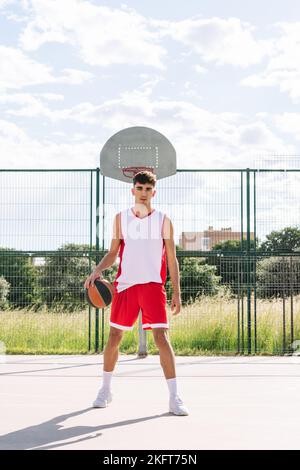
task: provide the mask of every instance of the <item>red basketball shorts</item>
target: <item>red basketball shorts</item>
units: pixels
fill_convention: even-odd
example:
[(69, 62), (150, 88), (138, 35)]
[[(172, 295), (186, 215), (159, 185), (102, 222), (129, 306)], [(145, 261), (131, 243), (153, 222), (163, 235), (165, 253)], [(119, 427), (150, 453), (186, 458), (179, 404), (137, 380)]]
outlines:
[(112, 302), (110, 318), (110, 325), (116, 328), (124, 330), (132, 330), (141, 309), (142, 315), (142, 323), (143, 329), (148, 330), (154, 328), (169, 328), (166, 307), (166, 302), (167, 298), (165, 288), (163, 284), (155, 282), (151, 282), (143, 284), (137, 284), (126, 289), (120, 292), (115, 291)]

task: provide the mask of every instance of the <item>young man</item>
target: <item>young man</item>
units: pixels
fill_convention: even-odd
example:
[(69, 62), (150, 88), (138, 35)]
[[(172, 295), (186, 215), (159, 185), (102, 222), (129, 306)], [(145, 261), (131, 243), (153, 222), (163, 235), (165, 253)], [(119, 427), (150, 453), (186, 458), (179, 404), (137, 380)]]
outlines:
[(132, 330), (141, 308), (143, 329), (151, 329), (160, 355), (160, 362), (170, 391), (169, 408), (170, 412), (177, 415), (188, 415), (188, 411), (177, 393), (177, 383), (175, 367), (175, 356), (168, 335), (168, 321), (166, 307), (166, 297), (165, 284), (168, 267), (173, 288), (171, 309), (173, 315), (179, 314), (181, 307), (179, 271), (173, 235), (173, 227), (171, 221), (165, 214), (152, 208), (151, 201), (156, 193), (155, 187), (156, 181), (155, 175), (148, 171), (141, 171), (134, 176), (132, 194), (135, 198), (135, 207), (123, 211), (114, 217), (114, 232), (110, 249), (90, 276), (85, 280), (84, 288), (94, 284), (94, 279), (103, 277), (102, 272), (114, 263), (120, 251), (120, 262), (118, 272), (114, 282), (115, 290), (111, 308), (109, 337), (104, 352), (103, 383), (92, 406), (100, 408), (106, 407), (112, 400), (111, 385), (112, 374), (118, 358), (119, 348), (124, 331)]

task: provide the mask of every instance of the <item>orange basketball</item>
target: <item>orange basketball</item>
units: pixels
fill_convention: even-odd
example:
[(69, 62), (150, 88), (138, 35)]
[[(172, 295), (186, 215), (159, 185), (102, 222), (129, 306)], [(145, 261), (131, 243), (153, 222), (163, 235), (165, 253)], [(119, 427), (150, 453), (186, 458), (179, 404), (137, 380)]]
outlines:
[(86, 297), (87, 300), (90, 305), (96, 308), (104, 308), (109, 305), (112, 301), (115, 289), (111, 283), (104, 279), (95, 279), (94, 286), (90, 285), (88, 289), (85, 289)]

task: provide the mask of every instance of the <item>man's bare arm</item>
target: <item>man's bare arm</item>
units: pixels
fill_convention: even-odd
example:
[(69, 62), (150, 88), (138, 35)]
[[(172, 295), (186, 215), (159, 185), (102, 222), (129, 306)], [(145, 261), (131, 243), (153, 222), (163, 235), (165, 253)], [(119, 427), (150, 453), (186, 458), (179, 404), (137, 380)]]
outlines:
[(92, 273), (86, 280), (84, 286), (84, 287), (88, 289), (90, 282), (93, 287), (94, 281), (97, 277), (103, 277), (101, 272), (112, 266), (115, 262), (118, 255), (121, 240), (120, 217), (120, 213), (115, 216), (113, 226), (113, 236), (111, 242), (110, 248), (108, 252), (102, 259), (98, 265), (97, 265)]
[(102, 259), (99, 264), (95, 267), (95, 271), (100, 272), (108, 268), (114, 264), (118, 255), (120, 245), (121, 241), (120, 220), (120, 214), (117, 214), (114, 219), (113, 228), (113, 236), (111, 242), (110, 248), (108, 252)]
[(170, 276), (173, 289), (172, 305), (172, 309), (175, 308), (175, 312), (172, 313), (175, 315), (180, 312), (181, 301), (180, 298), (180, 279), (179, 266), (178, 261), (176, 255), (176, 249), (174, 239), (174, 233), (173, 226), (171, 220), (167, 217), (165, 217), (163, 228), (163, 237), (165, 244), (167, 259), (168, 268)]

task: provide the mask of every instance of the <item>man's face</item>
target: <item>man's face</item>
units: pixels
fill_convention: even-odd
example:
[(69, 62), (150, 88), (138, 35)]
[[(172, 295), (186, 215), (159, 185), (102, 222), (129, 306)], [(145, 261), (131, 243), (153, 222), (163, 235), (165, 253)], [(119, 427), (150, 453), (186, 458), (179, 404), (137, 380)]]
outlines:
[(136, 203), (147, 204), (151, 201), (152, 197), (156, 194), (156, 190), (155, 189), (151, 184), (147, 183), (143, 184), (137, 182), (131, 190), (132, 191), (132, 195), (135, 196), (135, 201)]

